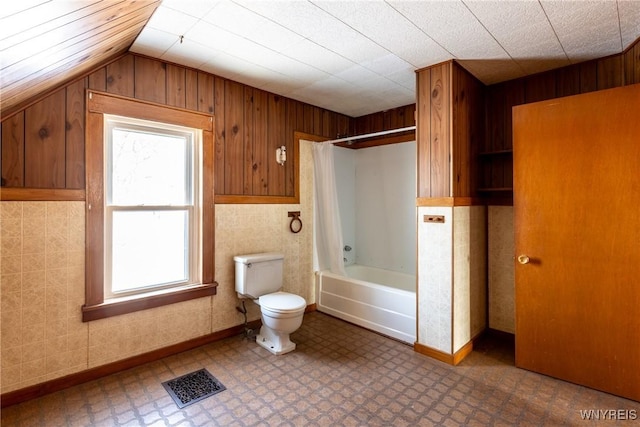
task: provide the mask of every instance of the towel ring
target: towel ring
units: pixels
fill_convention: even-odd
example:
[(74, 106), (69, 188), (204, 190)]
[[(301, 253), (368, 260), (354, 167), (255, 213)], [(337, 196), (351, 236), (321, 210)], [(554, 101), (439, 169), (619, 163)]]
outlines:
[(295, 211), (291, 212), (288, 212), (288, 217), (292, 218), (290, 222), (289, 228), (292, 233), (299, 233), (302, 229), (302, 222), (300, 218), (300, 211)]

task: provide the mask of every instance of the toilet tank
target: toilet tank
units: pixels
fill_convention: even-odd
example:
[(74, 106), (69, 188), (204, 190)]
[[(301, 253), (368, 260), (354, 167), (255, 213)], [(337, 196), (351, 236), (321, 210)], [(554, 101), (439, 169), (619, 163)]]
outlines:
[(277, 253), (257, 253), (259, 254), (240, 255), (234, 257), (235, 265), (235, 286), (236, 292), (244, 296), (255, 298), (278, 291), (282, 287), (283, 273), (283, 261), (284, 255)]

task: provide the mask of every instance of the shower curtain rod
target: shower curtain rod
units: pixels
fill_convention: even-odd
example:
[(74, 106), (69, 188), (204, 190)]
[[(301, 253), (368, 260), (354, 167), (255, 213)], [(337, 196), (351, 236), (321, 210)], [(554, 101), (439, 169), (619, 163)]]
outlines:
[(382, 131), (366, 134), (359, 135), (331, 140), (323, 141), (323, 143), (329, 143), (333, 144), (342, 142), (346, 142), (353, 141), (359, 139), (369, 138), (395, 133), (410, 131), (416, 129), (416, 125), (412, 126), (390, 130)]

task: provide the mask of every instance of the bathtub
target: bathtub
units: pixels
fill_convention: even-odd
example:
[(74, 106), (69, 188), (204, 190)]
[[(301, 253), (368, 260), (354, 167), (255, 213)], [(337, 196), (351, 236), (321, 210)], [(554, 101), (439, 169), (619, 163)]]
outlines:
[(414, 343), (416, 339), (416, 295), (415, 291), (416, 283), (415, 276), (382, 269), (358, 265), (345, 266), (348, 277), (341, 276), (327, 271), (316, 272), (316, 282), (317, 310), (410, 344)]

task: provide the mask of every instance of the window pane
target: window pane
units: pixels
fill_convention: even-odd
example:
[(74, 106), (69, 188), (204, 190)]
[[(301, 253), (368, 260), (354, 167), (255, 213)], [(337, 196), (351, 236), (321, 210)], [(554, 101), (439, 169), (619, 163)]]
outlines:
[(114, 211), (112, 226), (112, 293), (137, 288), (189, 280), (189, 271), (188, 252), (189, 244), (188, 219), (189, 213), (185, 210), (177, 211)]
[(189, 138), (183, 136), (161, 135), (128, 129), (115, 128), (112, 132), (111, 157), (112, 168), (111, 185), (111, 198), (108, 203), (114, 205), (181, 205), (190, 204), (191, 198), (187, 190), (190, 186), (188, 179), (190, 159), (186, 158), (192, 152), (187, 148), (190, 143)]

